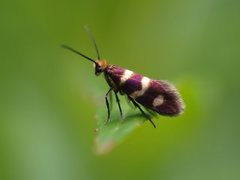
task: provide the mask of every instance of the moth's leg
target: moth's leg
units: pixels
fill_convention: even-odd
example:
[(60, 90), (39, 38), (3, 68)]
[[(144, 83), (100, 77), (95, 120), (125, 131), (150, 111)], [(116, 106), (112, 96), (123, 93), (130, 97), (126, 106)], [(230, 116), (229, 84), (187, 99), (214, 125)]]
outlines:
[(130, 107), (131, 108), (135, 107), (134, 104), (133, 104), (128, 96), (125, 96), (126, 100), (126, 101)]
[(129, 98), (134, 105), (134, 106), (138, 108), (143, 115), (150, 121), (154, 128), (156, 128), (156, 126), (150, 117), (144, 112), (140, 106), (135, 100), (130, 97)]
[(114, 91), (116, 99), (120, 113), (121, 118), (123, 119), (122, 109), (121, 108), (120, 101), (118, 97), (117, 92)]
[(107, 109), (107, 119), (106, 124), (109, 122), (110, 118), (110, 109), (109, 105), (108, 96), (111, 92), (113, 90), (112, 86), (108, 91), (105, 96), (105, 98)]
[(153, 111), (147, 108), (145, 108), (143, 109), (149, 113), (147, 114), (149, 114), (153, 117), (158, 117), (157, 113), (156, 113)]
[(113, 99), (112, 90), (109, 94), (109, 102), (110, 112), (112, 109), (113, 104), (112, 101)]

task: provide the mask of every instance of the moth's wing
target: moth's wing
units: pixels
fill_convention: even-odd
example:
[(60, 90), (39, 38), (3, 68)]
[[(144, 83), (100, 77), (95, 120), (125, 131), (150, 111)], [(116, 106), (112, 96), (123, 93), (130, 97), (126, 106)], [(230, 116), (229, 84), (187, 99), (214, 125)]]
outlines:
[(162, 115), (173, 116), (175, 116), (181, 114), (184, 110), (184, 104), (182, 99), (180, 95), (176, 89), (175, 86), (170, 83), (166, 81), (160, 80), (151, 80), (148, 89), (146, 90), (144, 94), (137, 98), (135, 100), (144, 106)]
[(131, 96), (131, 94), (135, 93), (133, 92), (140, 91), (142, 88), (142, 82), (143, 76), (139, 74), (135, 73), (134, 72), (131, 76), (131, 77), (125, 79), (127, 80), (124, 80), (124, 83), (120, 84), (120, 89), (123, 93)]
[[(176, 89), (174, 85), (166, 81), (160, 80), (151, 80), (148, 83), (149, 79), (141, 75), (117, 66), (113, 66), (106, 71), (109, 77), (109, 85), (115, 87), (115, 90), (120, 91), (121, 94), (125, 94), (133, 98), (139, 103), (145, 107), (154, 111), (162, 115), (174, 116), (181, 114), (184, 110), (184, 104), (180, 95)], [(147, 87), (143, 89), (144, 82), (142, 82), (143, 78), (147, 79)], [(133, 95), (136, 93), (138, 95)]]

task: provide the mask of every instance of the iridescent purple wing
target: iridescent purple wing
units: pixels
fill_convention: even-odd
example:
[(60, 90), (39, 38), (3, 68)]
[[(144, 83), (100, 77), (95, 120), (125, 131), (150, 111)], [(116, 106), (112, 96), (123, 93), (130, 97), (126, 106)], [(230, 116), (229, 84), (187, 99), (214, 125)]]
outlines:
[(154, 111), (162, 115), (173, 116), (181, 114), (184, 110), (184, 105), (181, 96), (173, 85), (166, 81), (158, 80), (151, 80), (151, 79), (126, 69), (111, 65), (113, 66), (108, 69), (107, 74), (111, 82), (111, 84), (117, 88), (114, 88), (122, 94), (126, 94), (133, 99), (145, 107)]

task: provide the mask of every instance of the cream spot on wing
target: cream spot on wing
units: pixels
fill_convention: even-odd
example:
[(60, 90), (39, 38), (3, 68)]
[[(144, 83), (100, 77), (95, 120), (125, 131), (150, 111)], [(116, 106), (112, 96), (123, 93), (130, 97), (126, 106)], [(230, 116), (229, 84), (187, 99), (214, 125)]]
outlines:
[(123, 84), (125, 82), (132, 76), (133, 72), (129, 70), (125, 70), (120, 80), (120, 83)]
[(142, 96), (148, 88), (151, 80), (148, 78), (147, 77), (143, 77), (141, 81), (142, 89), (137, 91), (134, 91), (131, 95), (130, 93), (130, 97), (134, 98), (132, 99), (137, 99), (135, 98)]
[(162, 105), (164, 101), (164, 99), (162, 95), (158, 95), (160, 96), (157, 96), (154, 100), (152, 104), (153, 106), (154, 107)]

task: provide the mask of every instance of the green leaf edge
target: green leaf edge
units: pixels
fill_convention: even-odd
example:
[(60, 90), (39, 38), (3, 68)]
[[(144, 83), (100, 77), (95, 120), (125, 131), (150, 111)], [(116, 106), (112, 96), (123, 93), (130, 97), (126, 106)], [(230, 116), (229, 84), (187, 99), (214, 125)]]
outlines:
[(119, 110), (115, 105), (111, 111), (111, 113), (110, 122), (106, 124), (107, 110), (105, 106), (103, 106), (99, 107), (95, 117), (97, 123), (97, 127), (95, 130), (96, 134), (95, 141), (95, 146), (94, 150), (97, 155), (101, 155), (106, 154), (110, 152), (117, 146), (125, 140), (134, 130), (142, 125), (147, 119), (141, 113), (137, 108), (131, 108), (133, 107), (127, 105), (127, 103), (121, 103), (123, 111), (123, 119), (121, 119)]

